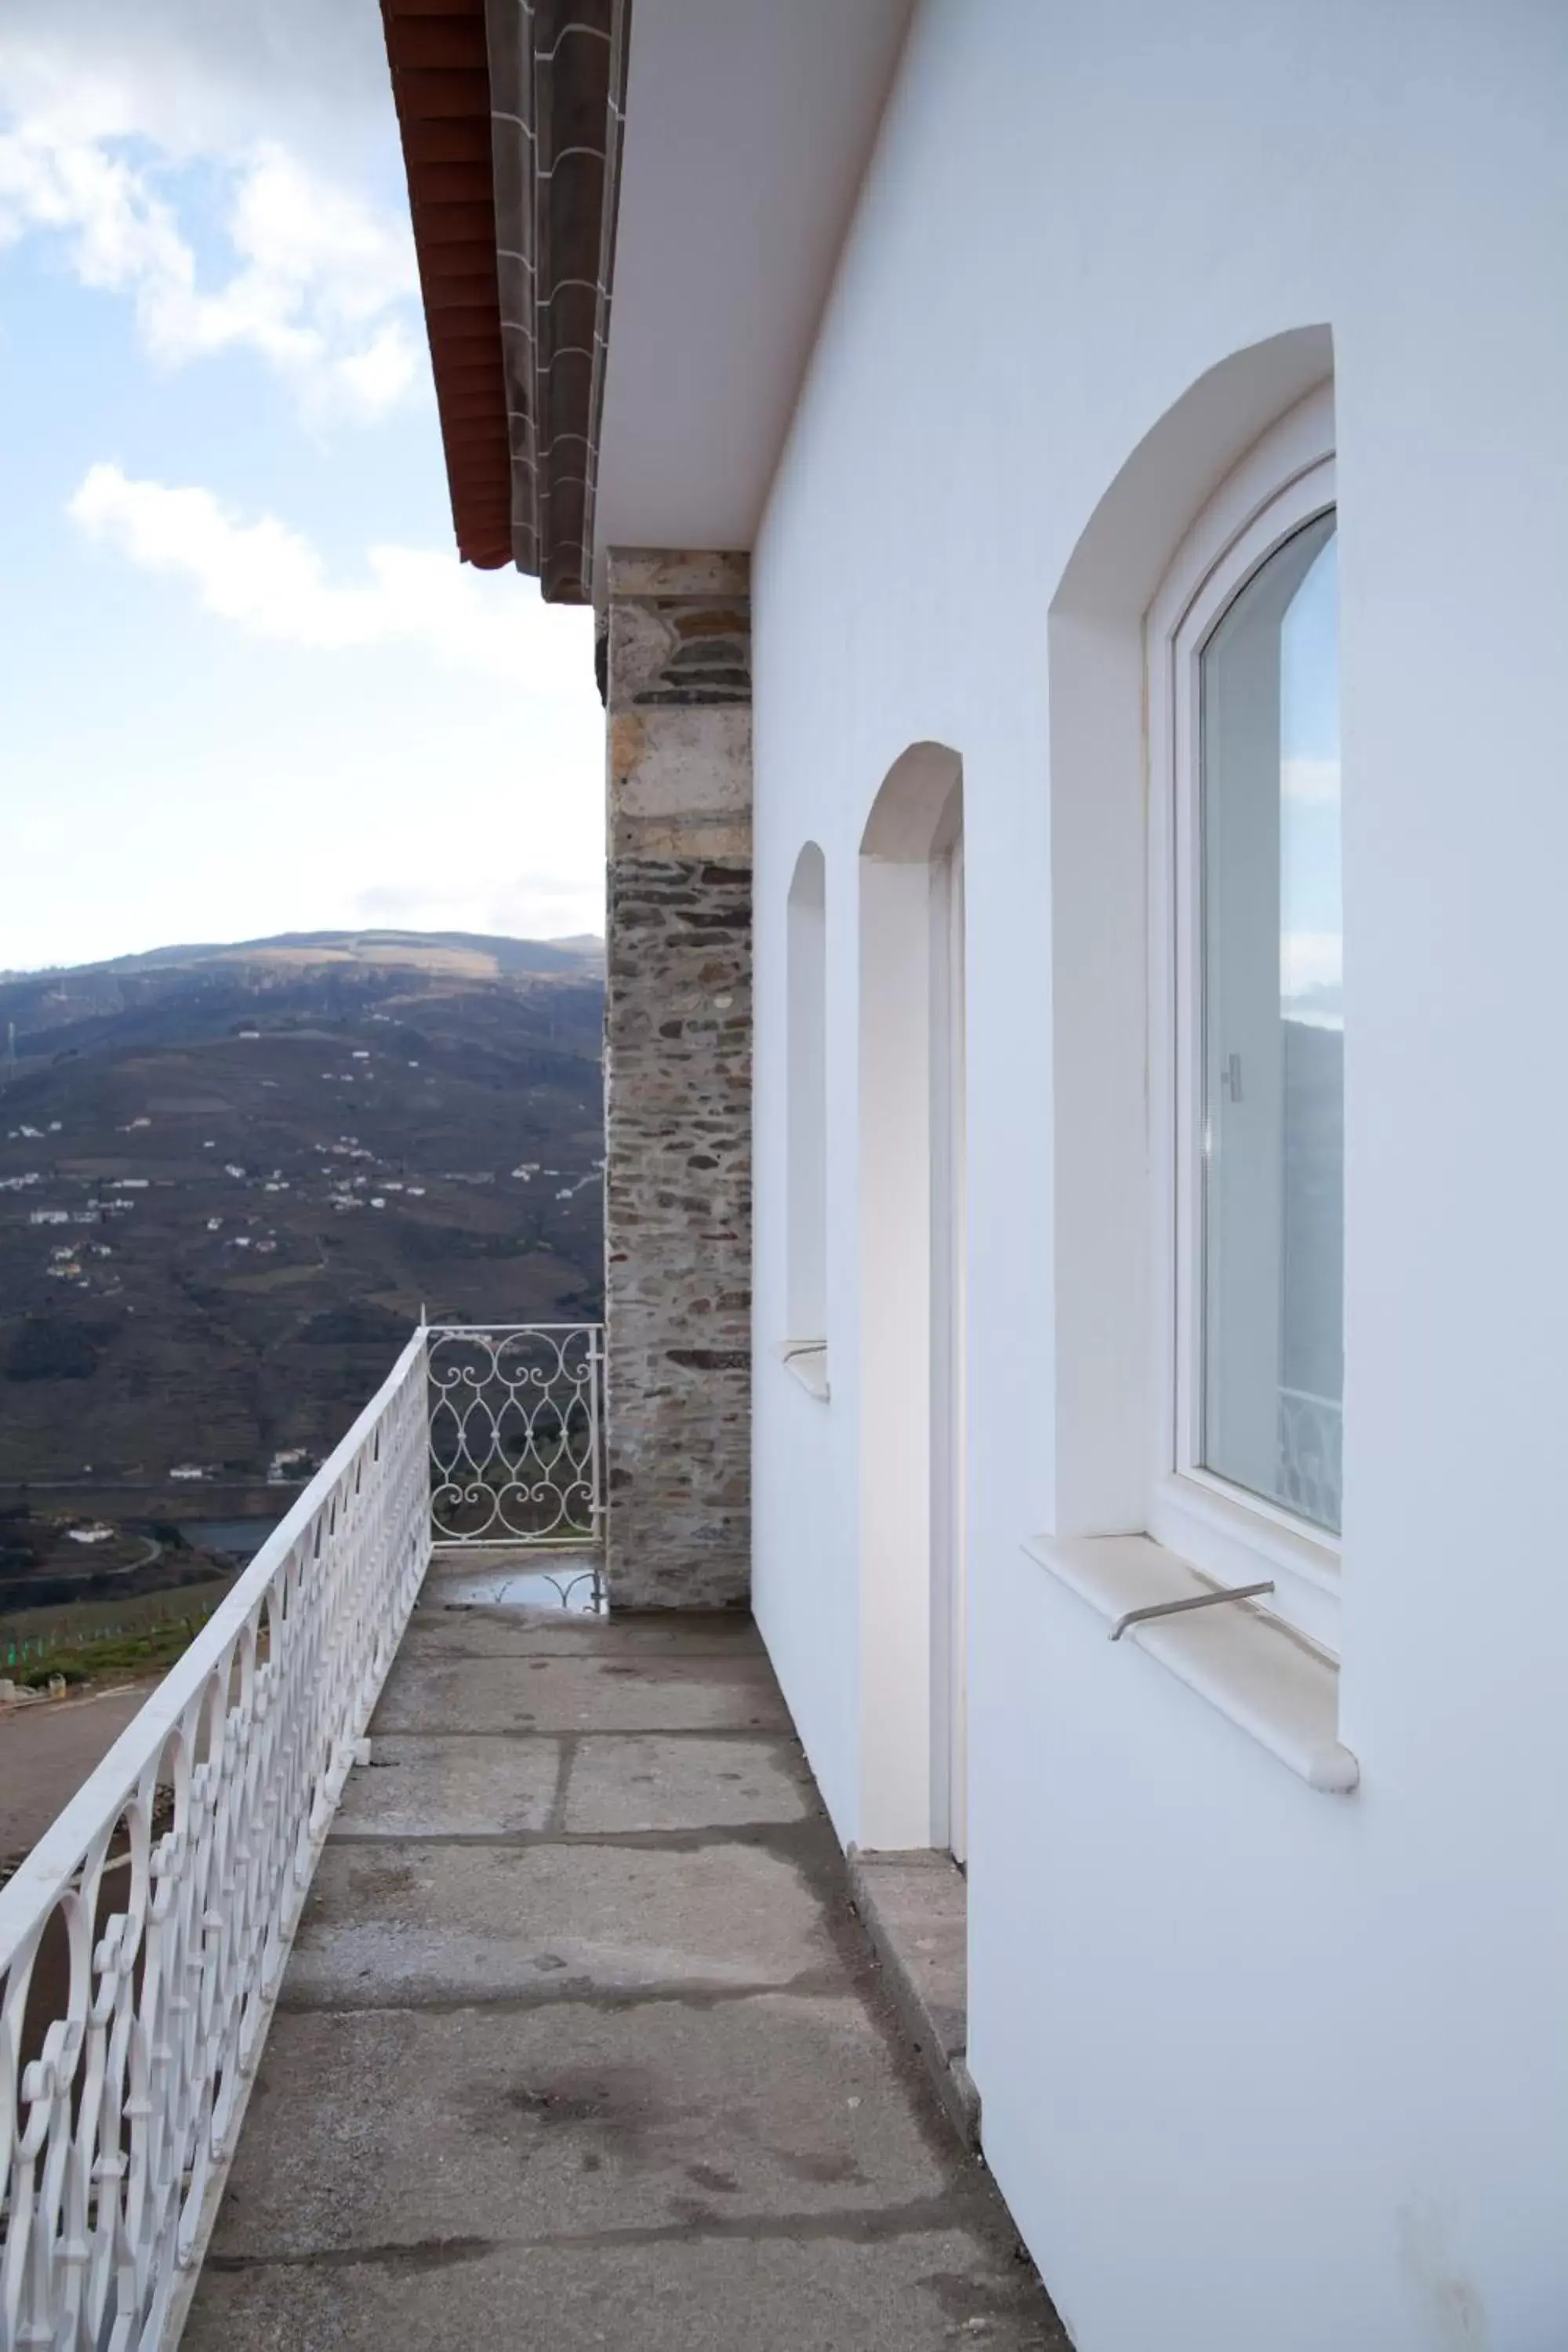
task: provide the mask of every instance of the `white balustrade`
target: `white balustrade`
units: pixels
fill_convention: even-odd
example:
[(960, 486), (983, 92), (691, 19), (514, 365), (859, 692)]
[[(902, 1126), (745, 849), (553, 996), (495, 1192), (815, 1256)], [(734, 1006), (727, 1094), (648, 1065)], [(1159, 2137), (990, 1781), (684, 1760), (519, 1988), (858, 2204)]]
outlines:
[(167, 2339), (203, 2245), (316, 1859), (426, 1567), (430, 1549), (426, 1334), (417, 1331), (382, 1389), (192, 1644), (0, 1894), (0, 2346), (77, 2352), (153, 2352)]

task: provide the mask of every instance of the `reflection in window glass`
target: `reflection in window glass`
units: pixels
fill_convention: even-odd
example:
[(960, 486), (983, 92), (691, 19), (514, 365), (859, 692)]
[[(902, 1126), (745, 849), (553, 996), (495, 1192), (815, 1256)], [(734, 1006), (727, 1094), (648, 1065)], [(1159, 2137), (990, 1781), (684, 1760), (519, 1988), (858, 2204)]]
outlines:
[(1336, 1533), (1340, 1525), (1342, 1376), (1343, 1042), (1336, 542), (1332, 513), (1319, 517), (1279, 548), (1239, 592), (1207, 638), (1200, 660), (1204, 1188), (1201, 1462), (1215, 1473)]

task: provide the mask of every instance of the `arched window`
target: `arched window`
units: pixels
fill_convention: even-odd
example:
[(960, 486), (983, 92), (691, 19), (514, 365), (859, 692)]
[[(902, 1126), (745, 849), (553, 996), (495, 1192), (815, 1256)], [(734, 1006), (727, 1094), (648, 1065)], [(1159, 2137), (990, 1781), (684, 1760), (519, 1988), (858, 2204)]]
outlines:
[[(1330, 405), (1324, 401), (1279, 438), (1272, 481), (1256, 454), (1195, 525), (1151, 614), (1149, 644), (1154, 920), (1154, 1058), (1162, 1111), (1154, 1143), (1164, 1170), (1168, 1263), (1155, 1265), (1163, 1331), (1161, 1422), (1166, 1507), (1182, 1514), (1230, 1511), (1232, 1529), (1275, 1522), (1330, 1558), (1340, 1532), (1342, 1496), (1344, 1023), (1340, 808), (1337, 541)], [(1205, 1548), (1179, 1523), (1163, 1536), (1202, 1560)]]
[[(1131, 452), (1087, 519), (1052, 599), (1048, 629), (1053, 1206), (1049, 1453), (1042, 1448), (1042, 1530), (1027, 1548), (1114, 1618), (1134, 1571), (1140, 1606), (1191, 1601), (1196, 1579), (1258, 1601), (1245, 1622), (1283, 1620), (1331, 1657), (1339, 1644), (1344, 1178), (1333, 347), (1328, 328), (1310, 325), (1232, 353), (1189, 387)], [(1321, 1788), (1353, 1786), (1353, 1762), (1337, 1742), (1337, 1685), (1298, 1646), (1279, 1655), (1315, 1744), (1290, 1756)], [(1194, 509), (1194, 481), (1217, 486)]]
[(787, 1102), (786, 1344), (791, 1353), (825, 1351), (826, 1340), (826, 874), (823, 852), (808, 842), (800, 852), (789, 891), (787, 913)]

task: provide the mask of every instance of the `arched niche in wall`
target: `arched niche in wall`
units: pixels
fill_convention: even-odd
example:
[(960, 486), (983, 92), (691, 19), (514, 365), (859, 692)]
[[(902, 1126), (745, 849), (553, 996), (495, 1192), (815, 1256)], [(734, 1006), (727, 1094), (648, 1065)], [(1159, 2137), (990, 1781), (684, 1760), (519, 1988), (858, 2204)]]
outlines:
[(951, 747), (926, 741), (911, 745), (890, 768), (872, 804), (860, 844), (858, 1120), (860, 1338), (859, 1374), (862, 1780), (859, 1839), (867, 1846), (907, 1848), (953, 1844), (961, 1835), (962, 1773), (954, 1774), (955, 1742), (962, 1740), (962, 1651), (953, 1639), (960, 1595), (952, 1538), (957, 1520), (962, 1341), (956, 1292), (963, 1207), (952, 1179), (962, 1131), (962, 966), (952, 944), (962, 939), (963, 764)]
[(791, 1350), (826, 1351), (826, 862), (820, 846), (808, 841), (799, 853), (788, 894), (786, 950), (787, 1045), (786, 1210), (786, 1342)]
[(1138, 443), (1096, 504), (1068, 561), (1048, 612), (1054, 1181), (1055, 1533), (1079, 1535), (1142, 1530), (1154, 1442), (1150, 1247), (1148, 790), (1144, 623), (1155, 593), (1189, 529), (1222, 481), (1269, 428), (1333, 375), (1332, 338), (1326, 324), (1291, 330), (1231, 354), (1193, 383)]

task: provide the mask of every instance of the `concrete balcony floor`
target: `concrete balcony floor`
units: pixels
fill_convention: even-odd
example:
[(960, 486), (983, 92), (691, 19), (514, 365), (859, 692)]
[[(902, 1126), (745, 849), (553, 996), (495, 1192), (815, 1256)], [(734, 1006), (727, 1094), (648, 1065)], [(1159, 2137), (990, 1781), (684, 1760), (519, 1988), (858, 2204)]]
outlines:
[(187, 2352), (409, 2352), (514, 2346), (551, 2352), (877, 2352), (976, 2345), (1040, 2352), (1067, 2344), (986, 2171), (955, 2136), (891, 2010), (848, 1895), (845, 1866), (754, 1629), (730, 1618), (593, 1618), (447, 1604), (434, 1577), (414, 1617), (373, 1723), (373, 1760), (353, 1775), (301, 1924), (184, 2341)]

